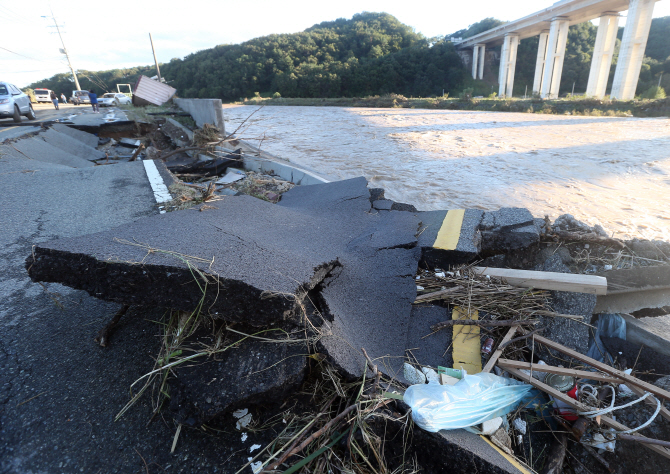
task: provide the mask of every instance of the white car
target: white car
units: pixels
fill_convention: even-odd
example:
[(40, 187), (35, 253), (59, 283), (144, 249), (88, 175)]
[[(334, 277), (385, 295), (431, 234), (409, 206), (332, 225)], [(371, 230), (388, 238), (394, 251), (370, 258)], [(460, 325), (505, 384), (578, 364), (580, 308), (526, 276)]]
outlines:
[(99, 106), (117, 106), (123, 104), (131, 104), (132, 102), (130, 98), (124, 94), (120, 93), (107, 93), (98, 98), (98, 102)]
[(36, 116), (28, 96), (12, 84), (0, 81), (0, 118), (13, 118), (14, 122), (21, 122), (22, 116), (26, 116), (30, 120), (34, 120)]

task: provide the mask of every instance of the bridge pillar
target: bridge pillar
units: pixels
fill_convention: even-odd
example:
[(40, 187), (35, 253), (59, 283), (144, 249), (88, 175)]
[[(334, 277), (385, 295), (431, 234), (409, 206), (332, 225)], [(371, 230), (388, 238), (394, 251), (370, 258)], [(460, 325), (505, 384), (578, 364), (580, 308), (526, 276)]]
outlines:
[(485, 55), (486, 45), (484, 44), (479, 44), (479, 57), (479, 63), (477, 75), (477, 79), (483, 80), (483, 77), (485, 61)]
[(515, 71), (516, 62), (519, 39), (519, 35), (514, 33), (509, 33), (505, 35), (501, 53), (499, 76), (499, 97), (512, 97)]
[(551, 20), (550, 29), (547, 41), (547, 48), (546, 59), (540, 92), (541, 98), (557, 98), (558, 96), (566, 48), (569, 24), (569, 19), (564, 17), (556, 17)]
[(630, 0), (626, 23), (617, 62), (611, 94), (611, 98), (622, 100), (630, 100), (634, 98), (650, 28), (655, 0)]
[(473, 79), (483, 79), (483, 74), (485, 59), (485, 44), (476, 44), (473, 48), (472, 74)]
[(540, 33), (539, 38), (538, 50), (536, 62), (534, 81), (532, 90), (534, 94), (540, 94), (542, 86), (543, 77), (546, 61), (549, 30), (545, 30)]
[(605, 95), (618, 30), (619, 14), (616, 12), (607, 12), (601, 16), (595, 43), (593, 55), (587, 87), (586, 95), (602, 99)]

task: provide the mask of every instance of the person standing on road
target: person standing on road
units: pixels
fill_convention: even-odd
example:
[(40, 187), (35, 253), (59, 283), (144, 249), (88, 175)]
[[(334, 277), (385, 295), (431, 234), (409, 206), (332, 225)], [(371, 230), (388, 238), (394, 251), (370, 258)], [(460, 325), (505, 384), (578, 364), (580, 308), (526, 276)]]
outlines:
[(95, 113), (99, 113), (99, 108), (97, 99), (97, 95), (95, 94), (93, 89), (92, 88), (89, 92), (90, 102), (92, 106), (94, 114)]
[(56, 110), (59, 110), (58, 99), (56, 95), (53, 91), (51, 91), (50, 96)]
[(61, 101), (65, 104), (67, 104), (67, 100), (65, 94), (63, 93), (61, 93)]

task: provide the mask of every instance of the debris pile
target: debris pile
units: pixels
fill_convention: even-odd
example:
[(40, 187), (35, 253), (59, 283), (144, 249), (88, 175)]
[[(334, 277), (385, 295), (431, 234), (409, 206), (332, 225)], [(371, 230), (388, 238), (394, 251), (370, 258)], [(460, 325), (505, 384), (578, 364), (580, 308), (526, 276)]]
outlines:
[[(218, 130), (207, 128), (190, 138), (183, 128), (166, 119), (156, 127), (102, 144), (107, 156), (124, 148), (138, 152), (133, 155), (163, 160), (176, 177), (168, 212), (106, 231), (35, 244), (25, 264), (33, 281), (61, 283), (124, 306), (165, 308), (159, 327), (162, 346), (152, 371), (137, 376), (128, 405), (119, 408), (118, 420), (143, 396), (152, 396), (155, 413), (169, 414), (178, 426), (173, 450), (183, 427), (211, 432), (237, 429), (241, 454), (232, 455), (237, 467), (256, 472), (559, 472), (564, 465), (576, 472), (613, 469), (615, 456), (636, 472), (650, 472), (670, 459), (669, 390), (658, 362), (664, 356), (626, 339), (626, 313), (667, 307), (670, 246), (660, 242), (622, 242), (567, 215), (555, 220), (534, 218), (526, 209), (417, 211), (413, 206), (385, 199), (383, 190), (368, 188), (364, 177), (307, 187), (242, 169), (242, 150), (207, 148), (220, 142)], [(122, 309), (101, 333), (100, 345), (114, 347), (113, 330), (124, 313)], [(54, 145), (65, 139), (54, 129), (39, 139)], [(271, 433), (271, 440), (257, 446), (260, 432)], [(638, 447), (652, 453), (639, 462)]]

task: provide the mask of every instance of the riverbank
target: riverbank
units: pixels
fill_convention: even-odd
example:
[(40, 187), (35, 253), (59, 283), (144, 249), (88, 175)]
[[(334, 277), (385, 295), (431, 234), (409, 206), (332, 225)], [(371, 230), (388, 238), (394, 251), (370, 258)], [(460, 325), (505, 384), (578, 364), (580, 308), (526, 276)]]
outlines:
[(488, 98), (409, 98), (395, 94), (388, 94), (381, 96), (372, 96), (361, 98), (265, 98), (259, 97), (240, 102), (235, 105), (294, 106), (319, 106), (342, 107), (430, 109), (480, 111), (511, 112), (564, 115), (627, 117), (663, 117), (670, 116), (670, 99), (621, 101), (605, 99), (582, 98), (547, 100), (536, 98), (514, 98), (510, 99)]
[(599, 224), (618, 237), (670, 240), (670, 216), (664, 203), (670, 200), (669, 118), (595, 117), (541, 114), (387, 108), (325, 107), (274, 107), (238, 106), (223, 109), (228, 128), (232, 131), (245, 122), (239, 138), (253, 142), (262, 138), (262, 149), (302, 167), (313, 169), (337, 179), (365, 176), (373, 187), (383, 187), (390, 200), (412, 203), (421, 210), (468, 208), (494, 210), (503, 207), (525, 207), (538, 217), (548, 213), (553, 220), (566, 212), (591, 225)]

